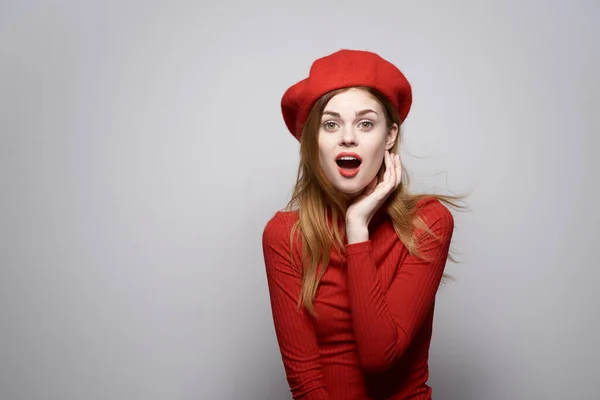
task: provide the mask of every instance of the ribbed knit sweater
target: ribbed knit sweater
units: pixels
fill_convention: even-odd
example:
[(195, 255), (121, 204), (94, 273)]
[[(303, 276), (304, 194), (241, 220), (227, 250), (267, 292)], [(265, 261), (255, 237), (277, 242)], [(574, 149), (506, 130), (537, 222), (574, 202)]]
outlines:
[(429, 348), (431, 339), (435, 298), (445, 267), (454, 225), (452, 213), (441, 203), (433, 198), (419, 203), (417, 213), (438, 238), (434, 238), (419, 229), (414, 229), (419, 248), (426, 260), (411, 255), (399, 239), (388, 216), (381, 212), (369, 224), (369, 239), (363, 242), (348, 244), (345, 237), (345, 253), (341, 257), (332, 249), (330, 262), (319, 285), (315, 300), (316, 318), (297, 306), (301, 285), (301, 242), (298, 238), (293, 246), (294, 267), (289, 261), (291, 228), (298, 218), (298, 212), (279, 211), (267, 222), (263, 234), (263, 252), (275, 330), (289, 386), (294, 399), (315, 400), (360, 400), (399, 399), (430, 400), (433, 392), (427, 382), (429, 374), (428, 365)]

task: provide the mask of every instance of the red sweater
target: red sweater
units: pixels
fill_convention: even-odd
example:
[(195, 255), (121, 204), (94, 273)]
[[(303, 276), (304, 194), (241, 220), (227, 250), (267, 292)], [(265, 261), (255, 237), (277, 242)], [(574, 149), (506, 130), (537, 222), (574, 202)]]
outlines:
[(319, 400), (431, 399), (431, 389), (426, 383), (428, 379), (428, 355), (432, 331), (434, 300), (445, 266), (454, 225), (452, 213), (436, 199), (420, 202), (418, 213), (441, 240), (437, 240), (419, 230), (415, 230), (421, 250), (431, 261), (424, 261), (409, 254), (395, 232), (388, 216), (381, 211), (369, 226), (370, 237), (367, 241), (345, 245), (346, 254), (340, 257), (334, 249), (331, 253), (331, 260), (321, 281), (315, 299), (316, 317), (312, 317), (303, 309), (298, 310), (297, 305), (301, 284), (300, 266), (301, 243), (299, 238), (294, 246), (294, 268), (289, 261), (290, 234), (292, 225), (298, 218), (297, 212), (277, 212), (266, 225), (263, 234), (263, 249), (274, 325), (289, 385), (294, 399)]

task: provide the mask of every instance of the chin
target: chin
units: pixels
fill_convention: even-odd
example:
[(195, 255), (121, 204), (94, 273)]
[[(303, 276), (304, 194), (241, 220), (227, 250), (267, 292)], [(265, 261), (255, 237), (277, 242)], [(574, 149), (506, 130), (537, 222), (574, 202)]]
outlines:
[(364, 171), (360, 171), (355, 177), (351, 178), (346, 178), (340, 175), (339, 171), (336, 168), (335, 170), (331, 169), (326, 172), (325, 175), (334, 188), (334, 189), (351, 197), (355, 197), (361, 194), (375, 175), (370, 179), (366, 179), (363, 175)]
[(333, 185), (336, 190), (349, 196), (353, 197), (359, 195), (363, 192), (366, 187), (368, 183), (362, 183), (364, 182), (357, 183), (349, 181), (347, 182), (335, 182)]

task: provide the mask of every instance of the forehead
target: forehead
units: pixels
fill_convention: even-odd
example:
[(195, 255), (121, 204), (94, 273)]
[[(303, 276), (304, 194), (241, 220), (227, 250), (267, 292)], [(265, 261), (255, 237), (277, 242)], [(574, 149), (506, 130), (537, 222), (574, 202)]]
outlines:
[(346, 113), (352, 113), (366, 109), (372, 109), (378, 113), (382, 111), (382, 107), (372, 94), (362, 89), (353, 88), (340, 93), (339, 93), (330, 99), (323, 111), (330, 111), (339, 113), (343, 115)]

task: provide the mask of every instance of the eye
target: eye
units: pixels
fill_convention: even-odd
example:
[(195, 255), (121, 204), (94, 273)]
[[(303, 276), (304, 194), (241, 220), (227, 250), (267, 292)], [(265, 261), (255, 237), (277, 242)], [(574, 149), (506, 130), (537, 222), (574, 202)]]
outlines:
[(370, 121), (362, 121), (359, 123), (359, 127), (364, 130), (368, 130), (372, 128), (373, 127), (373, 123)]
[(337, 125), (338, 124), (332, 121), (326, 121), (326, 122), (322, 124), (323, 128), (327, 131), (330, 131), (334, 130)]

